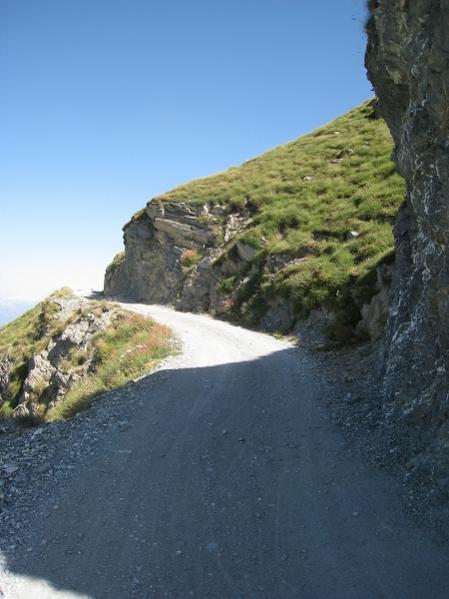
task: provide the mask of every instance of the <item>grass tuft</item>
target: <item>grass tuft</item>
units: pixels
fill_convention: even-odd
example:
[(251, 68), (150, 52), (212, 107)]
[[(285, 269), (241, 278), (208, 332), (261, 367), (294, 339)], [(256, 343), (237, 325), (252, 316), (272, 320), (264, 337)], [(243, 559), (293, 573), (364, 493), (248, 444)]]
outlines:
[(121, 251), (115, 255), (111, 263), (107, 266), (106, 270), (106, 274), (111, 274), (115, 272), (123, 263), (125, 259), (125, 251)]
[(195, 265), (200, 261), (202, 257), (200, 253), (199, 253), (197, 249), (185, 249), (182, 254), (180, 259), (183, 266), (189, 268)]

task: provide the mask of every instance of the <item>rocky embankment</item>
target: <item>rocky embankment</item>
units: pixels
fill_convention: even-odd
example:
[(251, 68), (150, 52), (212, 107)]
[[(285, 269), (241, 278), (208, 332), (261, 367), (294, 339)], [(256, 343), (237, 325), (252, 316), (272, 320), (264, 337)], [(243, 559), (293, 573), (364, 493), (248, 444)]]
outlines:
[[(11, 418), (21, 421), (38, 419), (55, 406), (75, 384), (95, 370), (97, 358), (93, 343), (97, 335), (106, 329), (118, 315), (118, 309), (111, 304), (91, 302), (83, 298), (54, 296), (42, 304), (42, 308), (36, 308), (37, 316), (35, 320), (30, 319), (31, 329), (23, 333), (20, 319), (8, 326), (12, 330), (16, 327), (19, 346), (14, 341), (0, 351), (0, 407), (9, 406)], [(6, 336), (9, 329), (5, 329), (2, 335)]]
[[(291, 302), (280, 295), (274, 294), (260, 285), (261, 280), (274, 275), (282, 269), (294, 267), (305, 259), (307, 249), (298, 255), (291, 252), (260, 256), (256, 248), (240, 238), (254, 216), (250, 206), (237, 210), (230, 205), (226, 206), (153, 200), (124, 227), (125, 252), (116, 258), (106, 271), (104, 287), (105, 295), (138, 301), (171, 305), (180, 310), (208, 313), (254, 326), (267, 331), (291, 331), (298, 321)], [(382, 334), (386, 318), (391, 270), (389, 265), (382, 264), (376, 268), (370, 301), (360, 304), (360, 318), (355, 328), (356, 334), (376, 339)], [(331, 309), (324, 308), (313, 311), (311, 322), (325, 330), (336, 316)]]
[(448, 291), (449, 263), (447, 256), (449, 244), (449, 164), (448, 141), (449, 119), (448, 102), (449, 80), (448, 76), (449, 44), (447, 33), (449, 18), (449, 4), (433, 0), (416, 0), (412, 2), (393, 0), (382, 2), (370, 1), (371, 16), (367, 24), (369, 38), (366, 59), (368, 73), (380, 101), (380, 109), (390, 128), (396, 145), (394, 156), (399, 169), (407, 184), (407, 197), (395, 225), (396, 253), (390, 312), (383, 352), (384, 410), (390, 424), (403, 429), (411, 466), (414, 471), (432, 477), (442, 489), (449, 491), (449, 405), (448, 401), (449, 315)]
[(151, 303), (167, 304), (181, 310), (203, 312), (247, 326), (270, 331), (292, 332), (296, 325), (312, 314), (314, 322), (322, 322), (331, 339), (345, 342), (356, 337), (378, 338), (383, 331), (394, 250), (392, 224), (404, 197), (404, 183), (391, 160), (392, 138), (384, 121), (378, 117), (375, 100), (364, 103), (319, 129), (218, 174), (188, 182), (153, 199), (124, 226), (125, 251), (116, 257), (106, 271), (104, 288), (107, 295)]
[(170, 303), (183, 310), (211, 311), (220, 314), (223, 310), (224, 295), (215, 286), (221, 277), (246, 269), (254, 255), (250, 247), (238, 243), (234, 257), (223, 262), (220, 246), (243, 228), (248, 215), (229, 212), (219, 205), (210, 210), (207, 205), (195, 205), (170, 202), (160, 202), (152, 201), (123, 228), (126, 251), (122, 260), (118, 259), (106, 271), (104, 291), (106, 295), (119, 296), (155, 303)]
[[(124, 227), (125, 254), (108, 268), (105, 278), (105, 295), (118, 296), (151, 303), (172, 304), (176, 309), (200, 312), (208, 312), (216, 316), (226, 315), (238, 301), (244, 316), (246, 306), (242, 296), (246, 290), (250, 296), (256, 278), (261, 276), (260, 263), (255, 261), (257, 250), (237, 238), (251, 220), (251, 210), (234, 210), (230, 207), (222, 206), (195, 205), (191, 203), (161, 202), (153, 200)], [(261, 320), (261, 325), (267, 329), (289, 328), (294, 320), (289, 304), (275, 299)], [(286, 255), (268, 259), (263, 268), (273, 272), (280, 266), (292, 260), (291, 256)], [(229, 288), (226, 284), (228, 278), (233, 278), (233, 283)], [(231, 251), (227, 244), (234, 239)]]

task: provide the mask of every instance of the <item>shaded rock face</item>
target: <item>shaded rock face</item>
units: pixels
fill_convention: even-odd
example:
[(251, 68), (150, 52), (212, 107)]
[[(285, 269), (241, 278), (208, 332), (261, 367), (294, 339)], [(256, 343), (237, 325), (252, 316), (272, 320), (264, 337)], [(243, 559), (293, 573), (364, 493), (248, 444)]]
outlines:
[[(120, 264), (111, 266), (106, 272), (104, 287), (105, 295), (125, 298), (152, 303), (170, 304), (181, 310), (212, 313), (216, 315), (224, 314), (231, 307), (236, 295), (251, 279), (252, 265), (256, 252), (251, 246), (237, 240), (232, 251), (224, 247), (244, 229), (249, 220), (249, 215), (244, 211), (232, 212), (220, 206), (197, 205), (188, 203), (150, 201), (145, 210), (124, 226), (125, 258)], [(225, 279), (232, 276), (241, 278), (233, 289), (222, 290), (220, 284)]]
[(418, 438), (423, 449), (436, 448), (440, 456), (449, 455), (444, 443), (449, 433), (449, 199), (449, 37), (447, 33), (449, 20), (449, 3), (438, 0), (370, 0), (371, 16), (367, 24), (368, 40), (366, 66), (380, 103), (380, 110), (389, 125), (396, 145), (395, 160), (407, 184), (407, 197), (395, 225), (396, 257), (389, 316), (383, 355), (383, 368), (386, 415), (391, 422), (404, 422), (419, 430)]
[[(107, 269), (104, 286), (105, 294), (155, 303), (170, 303), (185, 309), (208, 309), (210, 301), (210, 285), (209, 266), (216, 254), (215, 247), (219, 214), (211, 215), (206, 207), (185, 205), (174, 203), (162, 203), (151, 202), (139, 216), (132, 219), (124, 228), (124, 239), (126, 250), (124, 261), (115, 268)], [(199, 268), (191, 269), (188, 262), (189, 256), (202, 264)]]
[(383, 264), (376, 267), (376, 274), (377, 278), (376, 287), (376, 292), (369, 303), (363, 305), (361, 309), (361, 320), (357, 323), (356, 332), (361, 336), (367, 336), (374, 341), (381, 338), (385, 331), (385, 326), (388, 315), (392, 269), (391, 265)]

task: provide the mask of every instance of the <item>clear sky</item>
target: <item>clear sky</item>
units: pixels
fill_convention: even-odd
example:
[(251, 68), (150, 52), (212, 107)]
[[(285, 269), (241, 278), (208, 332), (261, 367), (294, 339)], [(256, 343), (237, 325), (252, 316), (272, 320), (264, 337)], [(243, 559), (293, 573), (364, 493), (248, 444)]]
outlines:
[(372, 95), (364, 70), (364, 0), (220, 0), (0, 0), (0, 296), (38, 296), (64, 285), (101, 288), (104, 268), (122, 245), (121, 227), (148, 199), (185, 181), (225, 169), (329, 121)]

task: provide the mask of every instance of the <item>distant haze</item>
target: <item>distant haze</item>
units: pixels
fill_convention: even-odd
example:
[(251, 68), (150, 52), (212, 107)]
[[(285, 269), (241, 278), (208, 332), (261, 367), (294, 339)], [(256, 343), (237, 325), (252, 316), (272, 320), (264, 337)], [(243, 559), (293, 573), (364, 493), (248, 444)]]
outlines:
[[(41, 248), (37, 259), (30, 253), (30, 258), (20, 263), (15, 263), (8, 260), (0, 265), (0, 298), (4, 299), (41, 298), (45, 297), (54, 291), (64, 287), (102, 290), (103, 286), (103, 280), (104, 270), (109, 260), (100, 249), (96, 252), (92, 251), (93, 257), (89, 263), (89, 256), (80, 256), (79, 264), (75, 259), (69, 261), (66, 255), (58, 249), (65, 244), (63, 239), (54, 239), (54, 247), (49, 244), (47, 248)], [(100, 254), (100, 264), (96, 263)]]
[(0, 298), (0, 326), (2, 326), (13, 320), (32, 307), (36, 304), (38, 300), (34, 299), (18, 298), (11, 297), (9, 298)]

